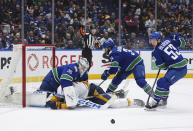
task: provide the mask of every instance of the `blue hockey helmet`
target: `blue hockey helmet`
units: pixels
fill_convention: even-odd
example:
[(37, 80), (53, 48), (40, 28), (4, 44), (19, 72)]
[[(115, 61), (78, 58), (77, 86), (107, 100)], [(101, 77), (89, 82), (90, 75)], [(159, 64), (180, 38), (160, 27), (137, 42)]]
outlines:
[(162, 36), (160, 32), (152, 32), (154, 33), (150, 34), (149, 39), (162, 39)]
[(114, 42), (112, 40), (108, 40), (103, 43), (103, 48), (114, 47)]

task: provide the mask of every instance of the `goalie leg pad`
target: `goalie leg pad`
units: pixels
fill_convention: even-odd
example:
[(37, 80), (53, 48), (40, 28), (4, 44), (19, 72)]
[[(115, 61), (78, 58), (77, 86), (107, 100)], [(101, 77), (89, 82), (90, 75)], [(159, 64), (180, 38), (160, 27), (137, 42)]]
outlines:
[(119, 99), (115, 100), (115, 102), (111, 105), (109, 106), (112, 108), (120, 108), (129, 107), (131, 105), (131, 101), (128, 97), (127, 99)]
[(125, 99), (117, 99), (110, 107), (114, 108), (118, 108), (131, 107), (133, 108), (138, 107), (144, 107), (145, 106), (145, 102), (143, 100), (137, 99), (130, 100), (129, 98)]
[(45, 92), (35, 92), (31, 94), (28, 94), (27, 104), (28, 103), (30, 103), (30, 106), (45, 106), (47, 99), (47, 93)]
[(48, 101), (47, 103), (46, 101), (46, 107), (50, 107), (52, 109), (70, 109), (65, 103), (61, 102)]
[[(111, 98), (111, 96), (107, 94), (105, 94), (103, 93), (105, 93), (102, 88), (94, 84), (91, 84), (89, 90), (88, 96), (97, 96), (88, 100), (98, 104), (103, 105)], [(95, 95), (99, 95), (100, 94), (104, 94), (105, 95), (98, 96)]]

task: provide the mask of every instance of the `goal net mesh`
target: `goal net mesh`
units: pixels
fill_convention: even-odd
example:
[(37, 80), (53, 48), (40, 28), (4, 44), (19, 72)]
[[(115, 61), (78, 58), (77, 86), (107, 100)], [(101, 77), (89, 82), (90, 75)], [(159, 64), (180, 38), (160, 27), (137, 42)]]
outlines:
[(19, 106), (23, 107), (27, 106), (31, 106), (31, 97), (34, 91), (36, 91), (40, 86), (41, 82), (47, 73), (55, 66), (55, 62), (53, 58), (55, 58), (55, 46), (53, 45), (44, 45), (37, 44), (33, 45), (15, 45), (12, 52), (10, 52), (11, 54), (11, 58), (10, 62), (9, 67), (5, 73), (5, 77), (1, 79), (0, 88), (0, 106)]

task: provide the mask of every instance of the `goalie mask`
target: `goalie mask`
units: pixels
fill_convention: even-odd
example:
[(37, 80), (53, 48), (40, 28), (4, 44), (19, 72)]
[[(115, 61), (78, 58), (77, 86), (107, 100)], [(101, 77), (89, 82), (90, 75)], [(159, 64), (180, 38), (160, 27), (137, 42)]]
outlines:
[(89, 64), (86, 58), (80, 58), (80, 60), (78, 62), (78, 67), (80, 75), (81, 77), (89, 68)]

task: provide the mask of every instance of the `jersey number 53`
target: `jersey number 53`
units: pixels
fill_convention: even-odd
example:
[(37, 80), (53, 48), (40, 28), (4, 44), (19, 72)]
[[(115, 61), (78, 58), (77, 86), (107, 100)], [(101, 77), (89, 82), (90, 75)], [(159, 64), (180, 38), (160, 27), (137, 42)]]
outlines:
[(179, 51), (171, 44), (169, 44), (164, 50), (164, 52), (168, 55), (174, 60), (176, 60), (177, 59), (179, 55), (181, 55)]

